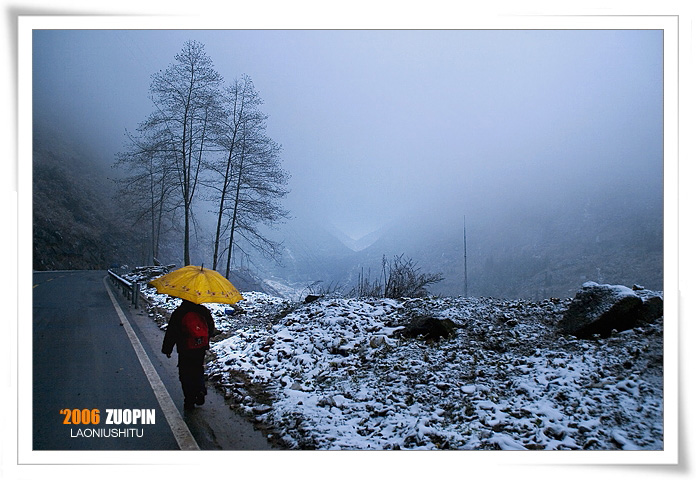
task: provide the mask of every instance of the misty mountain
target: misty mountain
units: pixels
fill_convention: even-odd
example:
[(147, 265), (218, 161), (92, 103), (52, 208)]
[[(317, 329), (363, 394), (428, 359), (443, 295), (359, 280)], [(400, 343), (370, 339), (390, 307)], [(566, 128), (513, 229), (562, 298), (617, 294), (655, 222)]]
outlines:
[(339, 285), (344, 286), (349, 278), (346, 274), (351, 271), (359, 257), (359, 253), (354, 251), (343, 243), (333, 227), (325, 227), (312, 220), (295, 220), (283, 228), (280, 237), (284, 245), (282, 258), (277, 262), (259, 259), (256, 262), (263, 275), (279, 278), (292, 285), (302, 288), (316, 282), (321, 282), (321, 288), (334, 288)]
[[(663, 289), (663, 233), (661, 197), (634, 197), (628, 192), (618, 195), (613, 191), (589, 197), (574, 207), (554, 208), (550, 206), (543, 212), (512, 213), (498, 224), (485, 229), (471, 227), (469, 267), (470, 291), (480, 296), (497, 296), (507, 298), (528, 298), (571, 297), (577, 285), (589, 281), (604, 283), (640, 284), (656, 290)], [(631, 198), (642, 198), (641, 204), (633, 204)]]
[(33, 143), (33, 266), (35, 270), (78, 269), (103, 269), (115, 262), (131, 263), (136, 256), (133, 249), (137, 235), (129, 230), (119, 215), (113, 197), (114, 188), (108, 177), (106, 163), (99, 158), (100, 153), (84, 146), (80, 146), (68, 140), (66, 136), (57, 130), (38, 124), (34, 130)]
[(340, 229), (329, 223), (326, 228), (327, 232), (328, 232), (346, 246), (352, 250), (358, 252), (367, 248), (376, 242), (382, 237), (386, 230), (386, 228), (381, 228), (375, 231), (369, 233), (357, 239), (355, 239), (346, 234)]
[(440, 291), (458, 295), (460, 286), (459, 271), (463, 269), (463, 254), (461, 230), (411, 224), (407, 221), (396, 222), (356, 240), (351, 238), (331, 224), (308, 219), (297, 219), (282, 229), (281, 237), (284, 245), (284, 252), (280, 265), (265, 261), (256, 262), (263, 275), (284, 279), (297, 287), (305, 287), (315, 282), (320, 282), (316, 290), (339, 290), (347, 292), (356, 285), (361, 275), (372, 282), (380, 279), (383, 258), (390, 260), (399, 255), (415, 260), (422, 273), (443, 273), (445, 278), (439, 285)]
[[(468, 295), (481, 297), (542, 299), (552, 297), (565, 298), (571, 296), (580, 284), (590, 281), (631, 285), (640, 284), (650, 289), (661, 290), (663, 279), (662, 199), (660, 195), (635, 195), (628, 186), (621, 191), (616, 189), (558, 205), (544, 205), (537, 209), (519, 207), (497, 215), (468, 215), (466, 227)], [(464, 250), (464, 217), (452, 219), (445, 209), (427, 219), (402, 219), (371, 235), (368, 246), (358, 251), (336, 227), (309, 222), (295, 223), (286, 238), (283, 267), (271, 267), (265, 272), (294, 283), (307, 285), (320, 280), (323, 286), (342, 287), (344, 292), (355, 286), (361, 274), (373, 281), (380, 279), (383, 257), (389, 260), (398, 255), (413, 259), (421, 273), (442, 273), (445, 279), (429, 288), (430, 293), (448, 296), (465, 295)]]
[[(499, 212), (466, 212), (468, 295), (477, 297), (530, 298), (568, 297), (585, 281), (631, 285), (637, 283), (653, 290), (661, 290), (663, 277), (662, 196), (660, 191), (651, 195), (630, 186), (608, 189), (555, 204), (525, 205)], [(143, 236), (132, 227), (132, 221), (123, 218), (116, 202), (107, 159), (98, 150), (68, 141), (66, 135), (38, 126), (34, 136), (33, 216), (34, 269), (104, 269), (113, 263), (146, 264)], [(318, 283), (315, 290), (340, 290), (348, 293), (361, 275), (376, 282), (382, 273), (382, 259), (402, 255), (413, 260), (422, 273), (443, 273), (444, 280), (428, 288), (432, 294), (455, 296), (465, 294), (464, 253), (464, 215), (452, 206), (442, 205), (438, 211), (409, 218), (394, 219), (392, 223), (360, 239), (351, 238), (329, 223), (323, 224), (315, 219), (294, 220), (280, 230), (279, 239), (285, 246), (280, 266), (270, 261), (254, 259), (255, 274), (265, 278), (276, 278), (299, 289)], [(165, 263), (180, 263), (175, 243), (165, 245)]]

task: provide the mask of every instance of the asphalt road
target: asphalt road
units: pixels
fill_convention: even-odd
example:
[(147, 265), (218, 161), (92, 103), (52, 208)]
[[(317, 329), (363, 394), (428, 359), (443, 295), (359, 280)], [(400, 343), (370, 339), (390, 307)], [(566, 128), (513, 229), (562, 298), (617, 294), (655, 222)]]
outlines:
[[(168, 422), (109, 294), (106, 271), (34, 272), (33, 300), (33, 450), (166, 450), (179, 449), (180, 445)], [(185, 413), (174, 353), (169, 359), (159, 352), (164, 333), (141, 310), (133, 308), (116, 288), (111, 287), (113, 295), (164, 387), (165, 395), (170, 397), (176, 407), (174, 411), (186, 425), (200, 450), (255, 450), (271, 448), (264, 435), (227, 407), (221, 397), (210, 387), (205, 405)], [(154, 422), (124, 423), (127, 416), (137, 416), (136, 412), (154, 412)], [(112, 422), (121, 414), (121, 423), (107, 424), (109, 411), (116, 413)]]

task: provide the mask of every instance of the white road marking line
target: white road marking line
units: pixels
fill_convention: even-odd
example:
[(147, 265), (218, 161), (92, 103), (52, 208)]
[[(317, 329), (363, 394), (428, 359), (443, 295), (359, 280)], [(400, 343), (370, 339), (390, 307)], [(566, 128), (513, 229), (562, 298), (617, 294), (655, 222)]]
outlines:
[(160, 406), (181, 450), (200, 450), (198, 445), (176, 407), (174, 403), (146, 353), (142, 345), (114, 296), (107, 282), (107, 278), (104, 278), (104, 284), (120, 319), (123, 325)]

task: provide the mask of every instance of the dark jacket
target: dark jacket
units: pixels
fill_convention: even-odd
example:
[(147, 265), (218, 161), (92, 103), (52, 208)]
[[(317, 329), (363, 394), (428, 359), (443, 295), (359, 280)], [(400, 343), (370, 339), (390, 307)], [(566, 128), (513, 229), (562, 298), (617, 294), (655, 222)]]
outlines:
[(191, 311), (199, 313), (205, 320), (208, 326), (209, 337), (213, 337), (217, 333), (211, 313), (205, 306), (196, 304), (187, 300), (183, 300), (180, 306), (172, 312), (162, 345), (162, 353), (169, 355), (172, 353), (175, 344), (177, 347), (177, 352), (181, 353), (184, 348), (183, 345), (182, 320), (185, 314)]

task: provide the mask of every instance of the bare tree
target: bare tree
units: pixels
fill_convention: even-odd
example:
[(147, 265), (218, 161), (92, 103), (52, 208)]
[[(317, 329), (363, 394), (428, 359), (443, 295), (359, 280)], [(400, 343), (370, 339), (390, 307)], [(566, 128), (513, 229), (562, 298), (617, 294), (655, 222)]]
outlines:
[(148, 255), (154, 264), (159, 255), (159, 248), (164, 226), (165, 216), (175, 211), (179, 205), (174, 196), (176, 185), (175, 171), (172, 166), (171, 158), (167, 155), (168, 150), (156, 132), (148, 132), (140, 126), (137, 135), (127, 134), (128, 142), (126, 150), (118, 154), (115, 166), (125, 168), (129, 174), (117, 180), (122, 211), (132, 221), (132, 225), (146, 224), (149, 235)]
[(353, 287), (349, 293), (349, 296), (358, 298), (373, 297), (380, 297), (383, 295), (384, 289), (383, 283), (381, 277), (373, 282), (370, 278), (370, 268), (366, 275), (362, 266), (360, 272), (358, 275), (358, 280), (357, 285)]
[(426, 287), (444, 280), (442, 273), (432, 274), (428, 274), (420, 273), (420, 269), (411, 258), (404, 259), (404, 254), (395, 256), (391, 262), (383, 256), (383, 268), (385, 281), (384, 296), (388, 298), (415, 297), (425, 297), (428, 293)]
[(219, 257), (221, 239), (223, 231), (223, 221), (230, 191), (234, 184), (235, 175), (235, 164), (239, 162), (243, 144), (242, 139), (242, 125), (252, 117), (260, 114), (258, 107), (262, 102), (248, 76), (244, 76), (240, 79), (235, 79), (231, 85), (225, 88), (222, 98), (222, 115), (217, 125), (216, 136), (216, 142), (222, 150), (223, 155), (216, 161), (211, 162), (208, 166), (210, 170), (217, 173), (217, 177), (210, 187), (217, 191), (217, 199), (218, 203), (216, 229), (214, 240), (213, 269), (217, 268)]
[(151, 97), (156, 109), (144, 125), (145, 129), (162, 133), (162, 146), (173, 163), (184, 216), (184, 264), (190, 264), (190, 241), (192, 206), (203, 164), (203, 156), (212, 149), (211, 138), (214, 124), (219, 115), (218, 98), (222, 77), (214, 68), (211, 60), (204, 51), (204, 45), (195, 41), (187, 41), (173, 63), (168, 68), (153, 75), (150, 90)]
[(382, 259), (382, 272), (380, 278), (374, 282), (369, 279), (369, 270), (366, 277), (363, 271), (359, 274), (358, 283), (351, 291), (350, 295), (361, 297), (375, 297), (382, 296), (386, 298), (396, 298), (409, 297), (414, 298), (423, 297), (428, 295), (427, 287), (443, 280), (442, 273), (432, 274), (421, 273), (416, 263), (410, 258), (404, 258), (404, 254), (396, 255), (390, 262), (385, 255)]
[(288, 194), (286, 187), (290, 175), (281, 168), (279, 156), (280, 146), (265, 135), (265, 121), (258, 123), (245, 123), (242, 130), (243, 146), (236, 169), (236, 178), (234, 188), (234, 199), (232, 205), (226, 210), (229, 216), (230, 230), (226, 271), (229, 276), (231, 256), (237, 233), (257, 251), (270, 258), (276, 259), (280, 256), (282, 245), (268, 238), (260, 228), (264, 225), (269, 227), (287, 218), (289, 212), (280, 206), (280, 200)]
[(288, 174), (280, 167), (280, 146), (266, 135), (266, 115), (259, 110), (262, 102), (250, 78), (245, 75), (223, 90), (221, 77), (206, 54), (203, 45), (194, 41), (187, 41), (168, 69), (153, 74), (149, 93), (156, 110), (139, 126), (138, 136), (130, 137), (130, 144), (117, 163), (129, 167), (130, 175), (124, 185), (145, 204), (140, 210), (150, 212), (154, 255), (156, 255), (163, 215), (174, 207), (183, 213), (183, 264), (190, 264), (190, 239), (196, 224), (192, 206), (204, 181), (217, 204), (217, 224), (214, 239), (213, 268), (218, 268), (223, 237), (228, 233), (227, 276), (229, 276), (232, 251), (238, 239), (244, 239), (249, 246), (274, 259), (279, 256), (280, 245), (265, 236), (262, 226), (271, 226), (289, 214), (278, 203), (287, 193)]
[(278, 203), (287, 193), (288, 174), (281, 168), (279, 155), (281, 147), (266, 135), (266, 115), (261, 112), (260, 107), (263, 103), (250, 78), (245, 75), (237, 79), (226, 89), (223, 98), (223, 118), (218, 122), (217, 143), (225, 153), (209, 168), (217, 173), (218, 179), (212, 185), (218, 196), (217, 224), (214, 246), (213, 268), (217, 267), (220, 254), (220, 246), (224, 231), (228, 233), (226, 276), (229, 276), (233, 250), (236, 240), (241, 237), (256, 250), (272, 258), (279, 257), (280, 245), (270, 239), (262, 232), (261, 225), (270, 226), (287, 217), (288, 213)]

